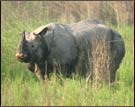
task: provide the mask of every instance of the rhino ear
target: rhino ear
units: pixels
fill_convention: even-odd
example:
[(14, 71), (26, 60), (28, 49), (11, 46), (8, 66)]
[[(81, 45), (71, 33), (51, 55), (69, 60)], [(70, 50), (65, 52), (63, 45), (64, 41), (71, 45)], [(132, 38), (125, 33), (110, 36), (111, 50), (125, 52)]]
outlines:
[(48, 27), (46, 27), (38, 33), (41, 37), (43, 35), (47, 32), (48, 28)]

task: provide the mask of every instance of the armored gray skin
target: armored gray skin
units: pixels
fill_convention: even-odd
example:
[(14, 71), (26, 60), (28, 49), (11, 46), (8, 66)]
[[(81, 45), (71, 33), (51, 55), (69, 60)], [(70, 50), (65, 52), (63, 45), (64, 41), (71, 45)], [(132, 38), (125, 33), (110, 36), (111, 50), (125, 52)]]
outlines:
[[(88, 64), (89, 60), (88, 62), (89, 56), (91, 59), (92, 51), (92, 45), (94, 45), (95, 44), (93, 40), (95, 37), (98, 41), (99, 40), (103, 39), (106, 44), (106, 46), (108, 49), (111, 55), (110, 54), (111, 59), (109, 67), (110, 73), (110, 81), (111, 83), (115, 81), (116, 72), (119, 67), (120, 64), (125, 54), (125, 47), (123, 39), (122, 39), (120, 34), (112, 29), (102, 24), (103, 23), (97, 20), (85, 20), (78, 23), (71, 24), (70, 26), (73, 31), (74, 34), (73, 34), (76, 40), (76, 41), (78, 48), (79, 55), (78, 59), (79, 64), (83, 67), (80, 68), (82, 69), (81, 71), (82, 75), (86, 76), (87, 70), (89, 65)], [(102, 49), (102, 46), (101, 47)]]
[[(31, 71), (36, 73), (37, 77), (43, 79), (45, 75), (49, 75), (49, 73), (55, 69), (57, 70), (60, 69), (65, 77), (69, 77), (75, 70), (78, 66), (81, 73), (81, 75), (86, 76), (86, 74), (88, 70), (86, 66), (88, 66), (88, 56), (91, 56), (91, 47), (93, 38), (95, 37), (99, 40), (101, 38), (105, 40), (109, 49), (113, 57), (110, 70), (111, 74), (110, 82), (114, 82), (115, 78), (116, 71), (118, 68), (125, 53), (125, 48), (124, 43), (120, 35), (115, 31), (110, 28), (107, 27), (100, 22), (96, 20), (86, 20), (76, 23), (67, 25), (51, 23), (47, 25), (43, 26), (40, 27), (33, 31), (29, 33), (25, 32), (22, 33), (22, 38), (18, 46), (18, 48), (16, 56), (19, 61), (26, 63), (28, 63), (28, 67)], [(112, 42), (114, 41), (120, 41), (118, 42)]]
[(72, 31), (66, 25), (54, 24), (47, 24), (49, 25), (39, 27), (39, 28), (29, 33), (25, 32), (22, 33), (22, 39), (19, 44), (18, 50), (16, 56), (18, 60), (23, 62), (28, 63), (28, 67), (31, 71), (36, 73), (38, 78), (44, 79), (44, 75), (46, 74), (49, 75), (49, 73), (55, 69), (63, 71), (64, 72), (60, 72), (66, 77), (69, 77), (71, 73), (71, 72), (75, 71), (75, 65), (77, 57), (77, 50), (74, 37)]

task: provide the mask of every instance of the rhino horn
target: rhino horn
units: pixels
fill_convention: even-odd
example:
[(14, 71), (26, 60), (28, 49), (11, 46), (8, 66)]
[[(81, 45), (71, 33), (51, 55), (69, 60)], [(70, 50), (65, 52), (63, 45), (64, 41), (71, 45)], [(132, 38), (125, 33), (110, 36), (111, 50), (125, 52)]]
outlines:
[(23, 40), (25, 40), (25, 31), (18, 33), (21, 35)]

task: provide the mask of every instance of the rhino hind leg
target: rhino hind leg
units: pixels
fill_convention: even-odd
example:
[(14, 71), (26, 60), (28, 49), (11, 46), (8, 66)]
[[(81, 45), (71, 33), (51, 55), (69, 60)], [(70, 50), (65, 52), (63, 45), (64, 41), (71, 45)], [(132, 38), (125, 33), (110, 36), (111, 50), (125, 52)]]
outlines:
[(115, 80), (116, 76), (116, 72), (118, 69), (123, 58), (125, 53), (120, 51), (118, 51), (116, 55), (112, 60), (112, 64), (110, 66), (110, 81), (112, 84)]
[(116, 76), (116, 72), (118, 69), (122, 60), (125, 55), (125, 47), (123, 39), (120, 37), (122, 36), (117, 33), (118, 32), (112, 31), (112, 34), (116, 36), (113, 36), (113, 41), (115, 42), (111, 42), (111, 52), (112, 62), (110, 66), (110, 81), (111, 83), (115, 81)]
[(110, 73), (110, 83), (113, 83), (115, 80), (116, 76), (116, 72), (119, 67), (121, 60), (118, 64), (118, 61), (117, 64), (115, 60), (114, 60), (111, 66)]

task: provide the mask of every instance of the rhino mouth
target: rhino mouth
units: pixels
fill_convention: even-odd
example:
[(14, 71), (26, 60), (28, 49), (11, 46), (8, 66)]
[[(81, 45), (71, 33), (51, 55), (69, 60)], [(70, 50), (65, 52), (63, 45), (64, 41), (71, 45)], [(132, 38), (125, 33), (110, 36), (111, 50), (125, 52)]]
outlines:
[(26, 62), (24, 63), (30, 62), (30, 57), (27, 56), (29, 55), (18, 53), (16, 55), (17, 60), (21, 62)]
[(22, 59), (18, 58), (18, 61), (26, 63), (30, 62), (29, 58), (20, 58)]

